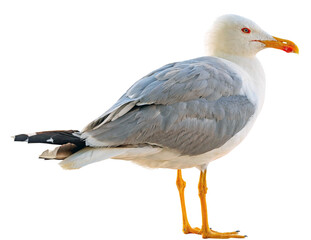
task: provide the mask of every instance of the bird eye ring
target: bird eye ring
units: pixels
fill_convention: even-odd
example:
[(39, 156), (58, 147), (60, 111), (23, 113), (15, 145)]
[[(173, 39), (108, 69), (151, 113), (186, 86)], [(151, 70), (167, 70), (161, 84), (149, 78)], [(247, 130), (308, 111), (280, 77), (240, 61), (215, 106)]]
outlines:
[(251, 31), (249, 28), (243, 28), (240, 30), (244, 33), (245, 33), (249, 34)]

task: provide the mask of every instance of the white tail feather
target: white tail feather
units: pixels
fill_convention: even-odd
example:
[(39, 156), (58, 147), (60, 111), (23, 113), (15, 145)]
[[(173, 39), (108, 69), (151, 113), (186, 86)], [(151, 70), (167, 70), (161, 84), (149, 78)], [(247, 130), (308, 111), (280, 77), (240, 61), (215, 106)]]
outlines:
[(120, 155), (125, 153), (130, 149), (124, 148), (94, 148), (86, 147), (79, 151), (68, 157), (64, 160), (59, 163), (62, 168), (67, 169), (78, 169), (86, 165), (103, 160)]

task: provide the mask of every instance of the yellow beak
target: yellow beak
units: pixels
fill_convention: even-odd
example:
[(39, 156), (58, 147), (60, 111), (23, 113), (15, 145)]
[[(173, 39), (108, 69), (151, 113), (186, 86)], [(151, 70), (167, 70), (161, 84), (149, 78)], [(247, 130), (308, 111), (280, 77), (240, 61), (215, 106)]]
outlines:
[(266, 48), (273, 48), (280, 49), (288, 53), (299, 53), (299, 50), (296, 44), (293, 42), (289, 40), (278, 38), (273, 36), (273, 38), (276, 40), (260, 40), (258, 41), (264, 43)]

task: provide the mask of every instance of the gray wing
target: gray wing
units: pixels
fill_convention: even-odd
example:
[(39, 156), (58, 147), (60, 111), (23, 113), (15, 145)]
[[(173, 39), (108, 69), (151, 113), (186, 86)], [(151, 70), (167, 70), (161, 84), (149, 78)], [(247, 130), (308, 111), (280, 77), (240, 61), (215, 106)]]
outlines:
[(137, 82), (121, 97), (118, 102), (100, 117), (88, 125), (84, 130), (82, 135), (90, 145), (103, 146), (115, 146), (148, 144), (173, 149), (184, 155), (196, 155), (207, 152), (221, 146), (244, 127), (254, 112), (254, 106), (245, 96), (239, 95), (242, 83), (238, 74), (221, 59), (210, 57), (205, 57), (186, 61), (169, 64), (149, 74)]

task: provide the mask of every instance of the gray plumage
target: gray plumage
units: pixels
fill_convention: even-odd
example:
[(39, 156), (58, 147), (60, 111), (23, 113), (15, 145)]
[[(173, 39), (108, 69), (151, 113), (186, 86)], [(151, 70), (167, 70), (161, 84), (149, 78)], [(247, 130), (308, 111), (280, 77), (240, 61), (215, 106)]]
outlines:
[(90, 146), (98, 147), (103, 146), (154, 145), (177, 151), (182, 155), (199, 155), (220, 147), (243, 128), (254, 113), (255, 107), (246, 96), (240, 94), (242, 81), (236, 71), (229, 66), (224, 60), (213, 57), (203, 57), (186, 61), (168, 64), (147, 75), (133, 85), (110, 109), (97, 119), (89, 124), (82, 132), (82, 136)]

